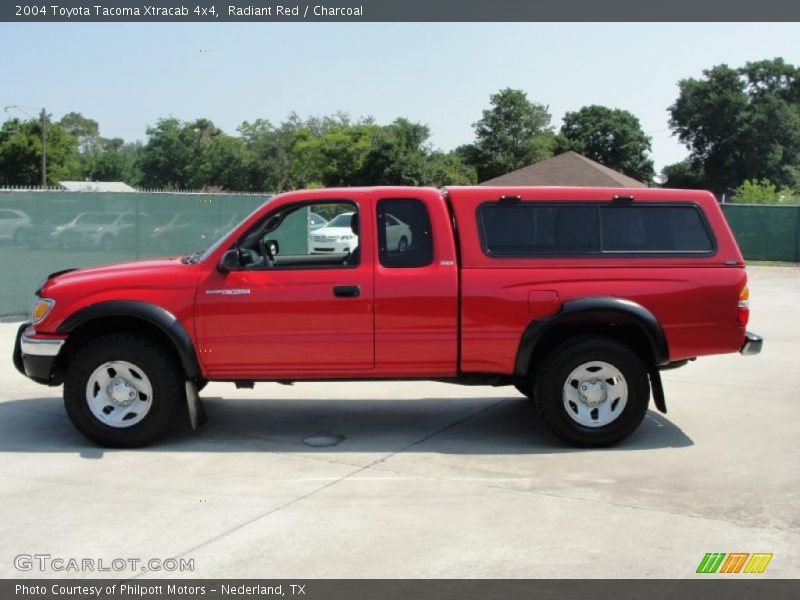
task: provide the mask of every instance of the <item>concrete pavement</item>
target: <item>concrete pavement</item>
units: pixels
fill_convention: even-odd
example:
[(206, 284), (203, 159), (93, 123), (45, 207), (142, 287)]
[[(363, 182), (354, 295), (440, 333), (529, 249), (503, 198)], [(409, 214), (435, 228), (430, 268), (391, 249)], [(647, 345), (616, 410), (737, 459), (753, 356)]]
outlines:
[[(0, 347), (6, 348), (0, 378), (0, 577), (143, 576), (140, 569), (97, 573), (18, 571), (13, 562), (16, 555), (42, 553), (64, 558), (193, 558), (194, 571), (151, 574), (180, 577), (433, 577), (692, 577), (705, 552), (771, 552), (775, 555), (763, 577), (800, 577), (800, 556), (800, 269), (776, 267), (751, 267), (752, 330), (767, 338), (760, 357), (725, 356), (706, 358), (664, 375), (669, 415), (650, 411), (641, 428), (628, 440), (614, 449), (591, 451), (566, 448), (545, 430), (529, 401), (510, 388), (461, 387), (426, 382), (257, 384), (255, 390), (235, 390), (232, 384), (210, 384), (203, 393), (210, 423), (194, 434), (181, 422), (164, 442), (142, 451), (108, 451), (89, 444), (74, 430), (64, 414), (59, 389), (37, 386), (14, 371), (10, 355), (16, 324), (0, 324)], [(343, 436), (335, 447), (312, 447), (302, 440), (319, 435)]]

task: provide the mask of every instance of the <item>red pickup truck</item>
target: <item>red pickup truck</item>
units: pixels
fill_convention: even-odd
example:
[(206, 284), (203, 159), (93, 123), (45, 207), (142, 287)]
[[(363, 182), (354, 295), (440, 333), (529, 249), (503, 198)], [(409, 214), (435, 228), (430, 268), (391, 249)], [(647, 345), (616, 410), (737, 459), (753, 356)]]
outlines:
[[(452, 187), (446, 188), (375, 187), (301, 191), (274, 196), (209, 248), (190, 256), (143, 261), (54, 273), (40, 286), (30, 322), (20, 327), (13, 355), (18, 369), (36, 382), (63, 386), (67, 414), (82, 433), (101, 445), (132, 447), (158, 439), (180, 406), (187, 404), (193, 427), (204, 418), (198, 392), (209, 381), (229, 381), (246, 388), (259, 381), (431, 379), (465, 384), (512, 385), (535, 401), (547, 426), (566, 443), (606, 447), (633, 433), (645, 415), (651, 394), (658, 410), (667, 410), (659, 372), (704, 355), (736, 352), (756, 354), (763, 340), (746, 330), (749, 313), (744, 261), (714, 197), (709, 192), (665, 189)], [(329, 225), (312, 224), (311, 215)]]

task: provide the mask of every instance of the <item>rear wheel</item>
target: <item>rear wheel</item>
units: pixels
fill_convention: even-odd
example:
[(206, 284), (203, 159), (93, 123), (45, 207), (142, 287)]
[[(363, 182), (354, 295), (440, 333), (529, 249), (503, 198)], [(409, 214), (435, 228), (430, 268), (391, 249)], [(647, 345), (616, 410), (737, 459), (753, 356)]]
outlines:
[(83, 348), (70, 362), (64, 382), (64, 401), (68, 416), (81, 433), (94, 442), (107, 447), (139, 447), (152, 442), (164, 434), (180, 402), (185, 399), (181, 374), (172, 355), (147, 338), (130, 334), (112, 334), (96, 339)]
[(573, 338), (560, 346), (542, 364), (537, 376), (534, 391), (539, 412), (552, 432), (567, 443), (584, 447), (610, 446), (629, 436), (640, 424), (647, 410), (650, 392), (647, 370), (641, 359), (628, 347), (614, 339), (597, 336)]

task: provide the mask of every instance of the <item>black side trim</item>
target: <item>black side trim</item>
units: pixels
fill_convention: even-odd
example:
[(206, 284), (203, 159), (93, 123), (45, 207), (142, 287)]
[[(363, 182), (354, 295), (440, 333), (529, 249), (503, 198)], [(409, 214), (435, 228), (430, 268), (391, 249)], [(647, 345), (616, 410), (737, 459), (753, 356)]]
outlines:
[(667, 410), (665, 398), (665, 394), (659, 370), (656, 368), (652, 368), (649, 373), (651, 384), (653, 400), (656, 407), (662, 414), (666, 414)]
[(69, 333), (92, 320), (105, 317), (130, 317), (139, 318), (156, 326), (167, 335), (174, 345), (180, 357), (186, 376), (192, 379), (200, 377), (201, 373), (196, 353), (191, 339), (184, 327), (174, 315), (160, 306), (140, 301), (117, 300), (98, 303), (86, 307), (69, 316), (58, 329), (58, 333), (64, 334)]
[(536, 320), (530, 323), (522, 335), (515, 363), (515, 375), (523, 379), (527, 374), (533, 352), (538, 342), (547, 331), (556, 324), (589, 322), (596, 323), (614, 323), (614, 317), (621, 317), (627, 322), (633, 322), (644, 332), (650, 344), (656, 366), (667, 364), (669, 359), (666, 337), (657, 319), (648, 309), (633, 301), (610, 297), (589, 297), (568, 301), (562, 304), (558, 312), (552, 316)]
[(25, 371), (24, 365), (22, 357), (20, 340), (23, 333), (31, 324), (30, 321), (22, 324), (18, 329), (14, 343), (13, 354), (13, 364), (18, 371), (24, 375), (27, 375)]

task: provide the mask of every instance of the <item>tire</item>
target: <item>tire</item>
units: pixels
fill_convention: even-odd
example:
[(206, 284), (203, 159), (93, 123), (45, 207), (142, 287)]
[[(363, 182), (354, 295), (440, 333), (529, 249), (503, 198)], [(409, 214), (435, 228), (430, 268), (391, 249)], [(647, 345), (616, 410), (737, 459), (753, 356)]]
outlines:
[[(111, 334), (96, 339), (85, 346), (73, 358), (68, 367), (64, 383), (64, 403), (69, 418), (79, 431), (90, 440), (104, 447), (132, 448), (144, 446), (160, 438), (166, 431), (180, 404), (186, 400), (183, 378), (174, 356), (148, 338), (132, 334)], [(128, 405), (117, 402), (121, 394)], [(125, 392), (130, 392), (130, 398), (123, 397)], [(110, 396), (111, 389), (117, 396)]]
[(559, 346), (543, 363), (538, 371), (534, 391), (537, 407), (548, 428), (565, 443), (581, 447), (604, 447), (614, 445), (629, 436), (639, 426), (647, 411), (650, 393), (647, 369), (641, 359), (627, 346), (611, 338), (599, 336), (586, 336), (571, 339)]

